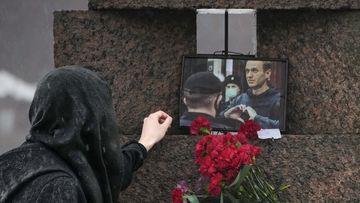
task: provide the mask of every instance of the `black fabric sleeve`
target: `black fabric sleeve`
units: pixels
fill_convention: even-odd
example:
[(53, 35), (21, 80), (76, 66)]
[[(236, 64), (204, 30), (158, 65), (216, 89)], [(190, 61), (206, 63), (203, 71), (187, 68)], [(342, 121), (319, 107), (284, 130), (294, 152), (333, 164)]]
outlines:
[(121, 185), (120, 190), (124, 190), (125, 189), (130, 185), (132, 178), (132, 173), (138, 169), (143, 164), (143, 160), (147, 157), (147, 151), (145, 147), (141, 144), (134, 140), (129, 142), (122, 146), (121, 151), (122, 155), (122, 159), (123, 165), (122, 163), (121, 178)]

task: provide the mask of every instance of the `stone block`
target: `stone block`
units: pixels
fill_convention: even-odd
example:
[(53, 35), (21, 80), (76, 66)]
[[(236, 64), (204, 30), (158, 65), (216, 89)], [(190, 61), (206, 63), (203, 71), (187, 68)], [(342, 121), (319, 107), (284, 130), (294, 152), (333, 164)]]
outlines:
[[(291, 186), (280, 195), (282, 202), (358, 202), (360, 199), (360, 160), (359, 135), (336, 135), (332, 136), (324, 135), (314, 135), (310, 136), (300, 135), (287, 135), (280, 140), (260, 140), (255, 143), (262, 148), (263, 152), (257, 160), (257, 163), (264, 168), (268, 176), (276, 187), (283, 183)], [(145, 203), (146, 202), (171, 202), (171, 190), (175, 187), (177, 182), (181, 180), (187, 180), (193, 183), (199, 178), (197, 170), (198, 166), (194, 164), (195, 148), (196, 142), (200, 139), (197, 137), (191, 137), (184, 135), (172, 135), (167, 137), (160, 144), (155, 147), (148, 158), (144, 163), (143, 167), (137, 171), (129, 188), (125, 191), (120, 193), (119, 202)]]
[(138, 9), (142, 8), (171, 9), (187, 9), (210, 8), (243, 8), (266, 9), (360, 9), (360, 2), (357, 0), (320, 0), (316, 1), (306, 0), (255, 0), (251, 1), (245, 0), (229, 0), (225, 1), (221, 0), (152, 0), (106, 0), (108, 1), (100, 0), (89, 0), (89, 9)]
[(325, 133), (329, 134), (360, 133), (360, 43), (360, 11), (284, 11), (280, 12), (270, 11), (263, 11), (258, 13), (258, 55), (263, 57), (284, 58), (289, 58), (288, 83), (288, 89), (287, 128), (289, 133), (302, 134)]
[[(74, 64), (85, 64), (94, 66), (94, 70), (102, 74), (112, 87), (114, 104), (121, 134), (135, 134), (140, 132), (143, 118), (151, 112), (160, 109), (170, 113), (175, 118), (170, 134), (183, 134), (178, 128), (181, 63), (183, 55), (196, 53), (196, 25), (195, 12), (190, 10), (145, 10), (115, 11), (87, 11), (55, 12), (54, 28), (55, 44), (55, 66)], [(360, 133), (360, 42), (360, 11), (344, 11), (288, 10), (284, 11), (274, 10), (258, 11), (258, 55), (262, 57), (283, 58), (289, 58), (287, 122), (287, 133), (302, 134), (333, 134)]]
[(182, 55), (186, 54), (195, 53), (195, 12), (157, 11), (91, 12), (55, 12), (54, 32), (55, 36), (55, 63), (57, 67), (68, 64), (86, 64), (94, 66), (96, 71), (100, 72), (112, 87), (113, 99), (121, 134), (132, 134), (140, 132), (143, 118), (152, 112), (161, 109), (167, 112), (175, 118), (171, 133), (178, 133), (179, 95)]
[[(257, 162), (264, 168), (272, 181), (277, 185), (284, 183), (292, 186), (280, 196), (284, 202), (360, 202), (360, 147), (360, 100), (359, 96), (360, 84), (360, 11), (337, 11), (293, 10), (289, 11), (263, 10), (258, 12), (258, 55), (262, 57), (289, 58), (289, 66), (287, 122), (288, 133), (296, 133), (302, 135), (286, 135), (280, 140), (273, 141), (269, 140), (255, 142), (264, 149)], [(123, 141), (136, 138), (141, 129), (142, 119), (149, 113), (161, 108), (175, 117), (172, 129), (168, 134), (182, 134), (178, 129), (178, 117), (179, 91), (182, 55), (195, 53), (196, 40), (195, 25), (195, 12), (190, 10), (152, 10), (110, 11), (88, 11), (56, 12), (54, 22), (55, 50), (55, 66), (74, 64), (92, 65), (111, 85), (118, 124)], [(195, 145), (199, 138), (182, 135), (169, 135), (153, 149), (143, 166), (134, 176), (132, 185), (125, 191), (120, 194), (119, 202), (171, 202), (171, 190), (179, 180), (189, 180), (194, 182), (198, 176), (197, 167), (193, 162)]]

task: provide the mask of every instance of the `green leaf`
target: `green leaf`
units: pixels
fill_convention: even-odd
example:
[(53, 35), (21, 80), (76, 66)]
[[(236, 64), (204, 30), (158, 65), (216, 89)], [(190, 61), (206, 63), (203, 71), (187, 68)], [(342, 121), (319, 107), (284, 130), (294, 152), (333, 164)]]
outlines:
[(237, 200), (230, 192), (225, 192), (225, 194), (224, 194), (227, 198), (228, 196), (228, 200), (229, 198), (231, 202), (234, 203), (239, 203), (240, 201), (241, 200)]
[(242, 167), (239, 174), (237, 176), (233, 183), (228, 186), (230, 187), (239, 188), (241, 183), (245, 178), (248, 174), (252, 166), (253, 165), (246, 165)]
[(221, 192), (220, 203), (224, 203), (223, 192)]
[(202, 127), (198, 130), (200, 131), (200, 135), (209, 135), (210, 133), (209, 129), (206, 128), (206, 127)]
[(281, 191), (285, 190), (290, 187), (290, 185), (285, 184), (281, 184), (279, 188), (280, 192)]
[(184, 195), (183, 197), (191, 203), (199, 203), (199, 201), (196, 195)]

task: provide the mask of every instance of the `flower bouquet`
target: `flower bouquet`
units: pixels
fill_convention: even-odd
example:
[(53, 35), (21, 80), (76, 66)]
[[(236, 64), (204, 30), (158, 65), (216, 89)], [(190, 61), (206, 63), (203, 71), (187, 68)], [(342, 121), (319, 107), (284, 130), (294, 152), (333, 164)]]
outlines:
[(259, 166), (255, 165), (256, 158), (261, 152), (260, 148), (248, 143), (248, 139), (257, 139), (257, 133), (261, 128), (258, 124), (250, 119), (240, 126), (239, 131), (235, 134), (227, 133), (220, 135), (211, 135), (211, 125), (208, 119), (204, 117), (199, 117), (192, 122), (190, 130), (190, 135), (199, 135), (203, 137), (196, 143), (196, 152), (195, 163), (199, 165), (199, 172), (201, 176), (197, 182), (193, 189), (184, 181), (179, 182), (176, 187), (172, 192), (172, 198), (174, 203), (184, 203), (188, 202), (192, 203), (205, 202), (265, 202), (279, 202), (278, 191), (286, 188), (288, 186), (283, 186), (277, 189), (267, 182), (265, 173)]

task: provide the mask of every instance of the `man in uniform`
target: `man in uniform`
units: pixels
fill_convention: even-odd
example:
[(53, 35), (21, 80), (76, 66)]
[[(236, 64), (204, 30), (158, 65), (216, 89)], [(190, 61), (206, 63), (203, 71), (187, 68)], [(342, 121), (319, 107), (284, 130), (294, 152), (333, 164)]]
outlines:
[(275, 89), (271, 87), (268, 83), (270, 81), (271, 71), (272, 62), (249, 60), (246, 65), (245, 70), (247, 83), (249, 87), (247, 91), (236, 97), (226, 110), (221, 113), (225, 118), (231, 118), (243, 121), (246, 119), (242, 116), (244, 113), (248, 114), (249, 119), (253, 120), (260, 124), (262, 128), (279, 128), (280, 106), (280, 93)]
[(240, 95), (242, 89), (240, 77), (234, 75), (230, 75), (226, 77), (224, 83), (223, 81), (223, 85), (225, 90), (225, 100), (222, 106), (222, 111), (226, 109), (232, 102), (236, 97)]
[(221, 90), (222, 88), (222, 84), (218, 78), (214, 74), (210, 72), (199, 72), (190, 76), (186, 81), (183, 88), (183, 101), (188, 110), (183, 113), (180, 119), (180, 126), (191, 126), (191, 122), (199, 116), (203, 116), (209, 119), (212, 125), (212, 128), (219, 130), (237, 130), (240, 124), (237, 120), (221, 118), (216, 118), (219, 108), (220, 103), (222, 98)]

